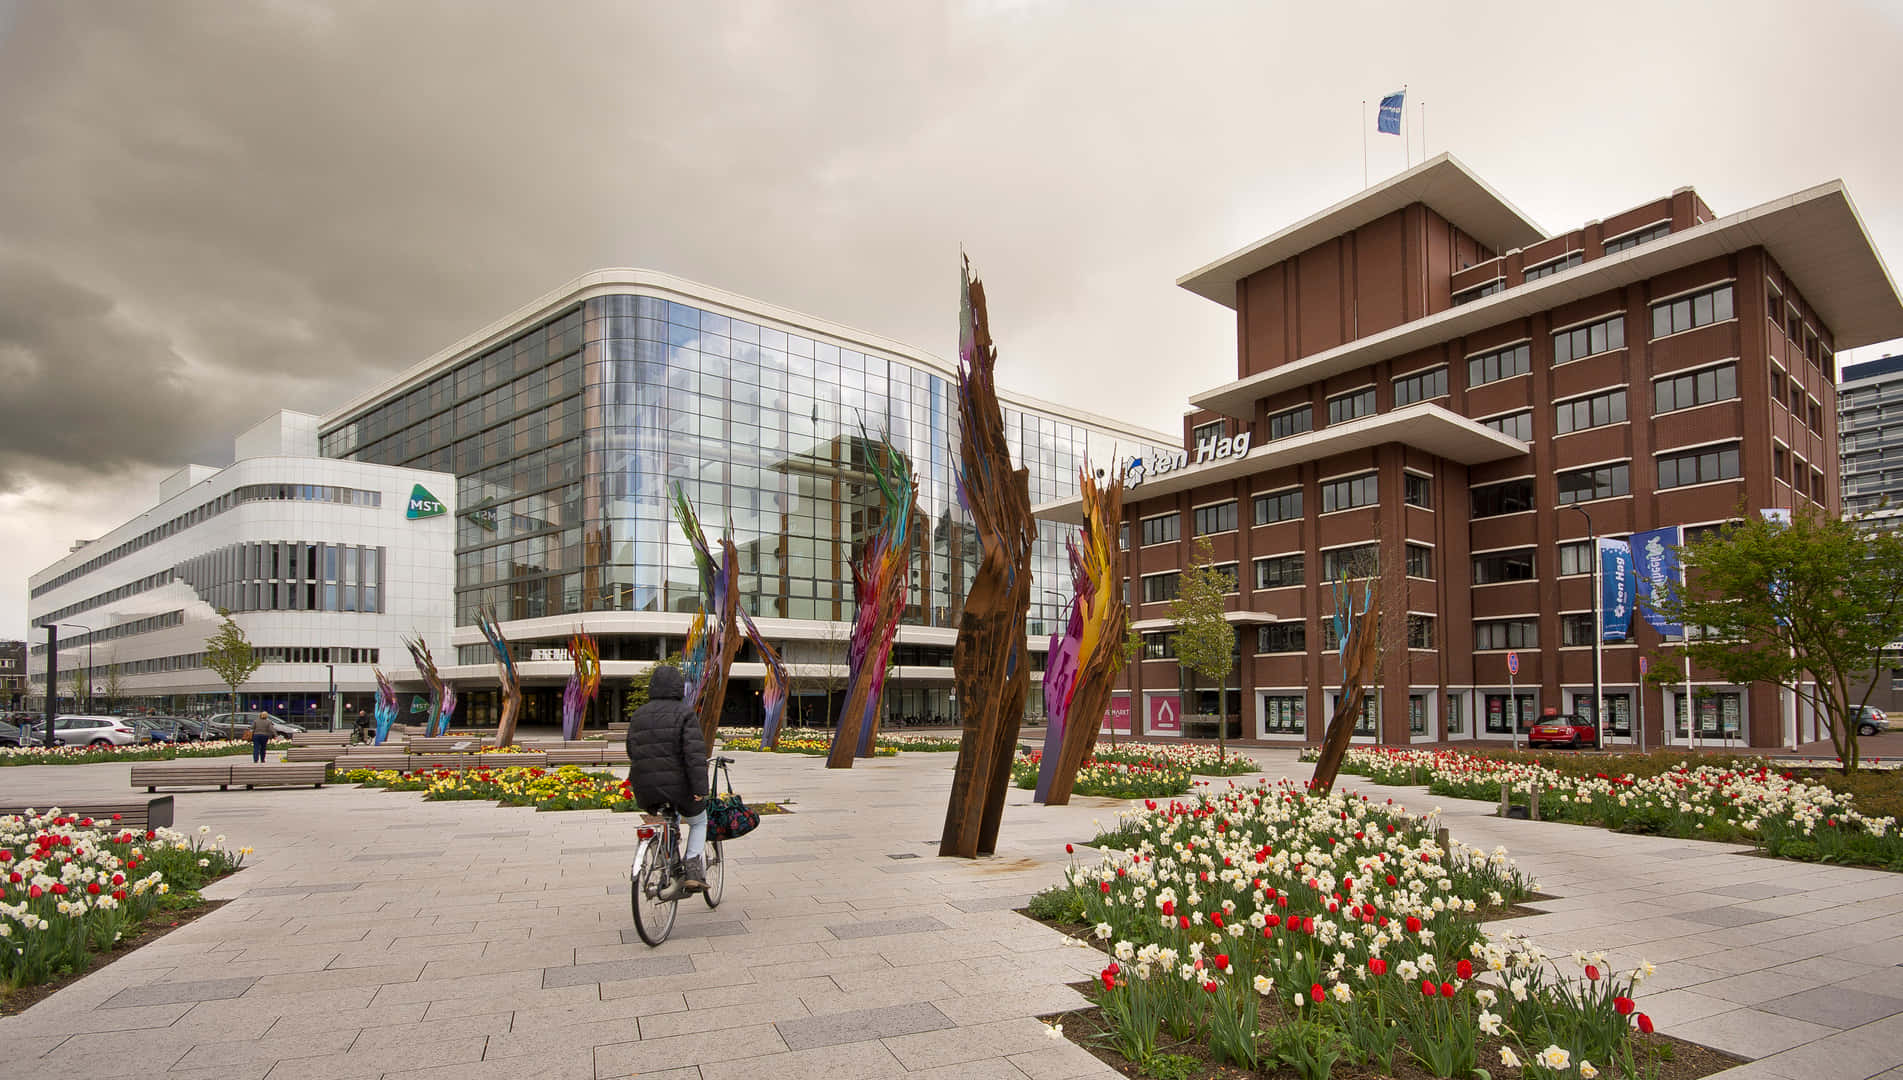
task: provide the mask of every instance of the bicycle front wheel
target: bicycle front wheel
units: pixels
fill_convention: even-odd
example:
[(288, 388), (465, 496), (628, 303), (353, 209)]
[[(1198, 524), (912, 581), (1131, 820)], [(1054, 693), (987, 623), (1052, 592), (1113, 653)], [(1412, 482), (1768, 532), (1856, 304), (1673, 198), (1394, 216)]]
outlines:
[(631, 872), (631, 908), (637, 931), (642, 940), (651, 947), (661, 945), (670, 933), (677, 913), (678, 897), (664, 899), (674, 887), (668, 861), (658, 838), (650, 838), (638, 849)]
[(717, 908), (721, 901), (724, 888), (725, 863), (720, 840), (710, 837), (706, 842), (704, 853), (704, 875), (706, 888), (702, 895), (709, 909)]

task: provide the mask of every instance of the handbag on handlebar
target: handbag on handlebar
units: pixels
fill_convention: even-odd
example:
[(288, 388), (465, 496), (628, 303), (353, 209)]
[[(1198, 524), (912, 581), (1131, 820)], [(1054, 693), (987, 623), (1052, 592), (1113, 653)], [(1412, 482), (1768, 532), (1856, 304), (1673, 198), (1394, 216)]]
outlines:
[(727, 778), (727, 794), (719, 795), (717, 779), (709, 797), (707, 810), (709, 835), (715, 839), (724, 842), (747, 834), (757, 828), (761, 819), (759, 813), (746, 805), (742, 798), (733, 791), (730, 774)]

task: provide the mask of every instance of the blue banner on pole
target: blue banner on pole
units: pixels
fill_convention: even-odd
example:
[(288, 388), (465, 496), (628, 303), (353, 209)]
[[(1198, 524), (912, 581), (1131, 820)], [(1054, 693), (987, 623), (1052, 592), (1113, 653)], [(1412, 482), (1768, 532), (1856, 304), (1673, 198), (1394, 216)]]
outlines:
[(1652, 606), (1675, 596), (1675, 590), (1681, 579), (1679, 562), (1676, 549), (1682, 542), (1681, 526), (1670, 527), (1632, 534), (1631, 545), (1637, 572), (1637, 592), (1642, 616), (1663, 637), (1683, 636), (1683, 625), (1669, 620)]
[[(1761, 508), (1761, 517), (1775, 527), (1789, 527), (1793, 519), (1793, 511), (1788, 508)], [(1774, 605), (1782, 607), (1788, 594), (1788, 582), (1781, 576), (1774, 576), (1769, 584), (1769, 592)], [(1774, 619), (1781, 626), (1790, 625), (1790, 619), (1774, 607)]]
[(1388, 95), (1382, 98), (1379, 105), (1377, 121), (1377, 130), (1382, 133), (1399, 135), (1405, 94), (1405, 89)]
[(1602, 618), (1601, 640), (1621, 642), (1628, 638), (1633, 606), (1633, 566), (1631, 549), (1626, 541), (1601, 538), (1598, 542), (1601, 585), (1600, 609)]

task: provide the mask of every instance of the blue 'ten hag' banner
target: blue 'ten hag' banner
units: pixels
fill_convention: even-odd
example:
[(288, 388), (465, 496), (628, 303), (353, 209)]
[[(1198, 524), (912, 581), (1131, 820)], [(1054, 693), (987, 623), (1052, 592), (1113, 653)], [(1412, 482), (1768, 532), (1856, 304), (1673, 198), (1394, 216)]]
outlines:
[[(1769, 592), (1775, 608), (1774, 618), (1779, 625), (1789, 625), (1790, 620), (1782, 611), (1789, 589), (1788, 582), (1781, 576), (1774, 576), (1769, 584)], [(1775, 527), (1787, 527), (1792, 524), (1793, 512), (1790, 508), (1761, 508), (1761, 517)]]
[(1682, 542), (1682, 528), (1675, 526), (1633, 534), (1630, 541), (1637, 572), (1637, 595), (1643, 602), (1639, 610), (1647, 622), (1663, 637), (1683, 636), (1683, 626), (1666, 618), (1651, 606), (1673, 595), (1682, 577), (1676, 549)]
[(1622, 642), (1628, 638), (1633, 606), (1633, 565), (1631, 549), (1626, 541), (1601, 538), (1598, 542), (1601, 585), (1602, 641)]
[(1401, 122), (1405, 90), (1389, 94), (1381, 99), (1378, 111), (1377, 128), (1380, 133), (1400, 135)]

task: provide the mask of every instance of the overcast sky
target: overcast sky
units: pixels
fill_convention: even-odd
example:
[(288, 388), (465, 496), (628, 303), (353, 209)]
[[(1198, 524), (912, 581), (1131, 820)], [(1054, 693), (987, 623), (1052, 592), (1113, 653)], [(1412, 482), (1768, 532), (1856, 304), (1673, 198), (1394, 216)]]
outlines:
[[(1359, 190), (1373, 99), (1404, 84), (1426, 111), (1427, 153), (1454, 152), (1549, 231), (1568, 228), (1692, 184), (1720, 215), (1833, 178), (1843, 178), (1893, 271), (1903, 260), (1903, 163), (1894, 116), (1894, 63), (1903, 46), (1899, 4), (1599, 2), (1560, 18), (1540, 4), (966, 2), (604, 3), (0, 0), (0, 563), (0, 637), (26, 633), (25, 576), (154, 503), (157, 479), (184, 462), (228, 463), (232, 434), (281, 406), (319, 412), (587, 270), (610, 265), (656, 268), (954, 355), (959, 244), (986, 278), (1005, 387), (1174, 431), (1189, 394), (1235, 377), (1233, 315), (1174, 286), (1177, 276)], [(1374, 180), (1405, 167), (1400, 138), (1369, 136)]]

